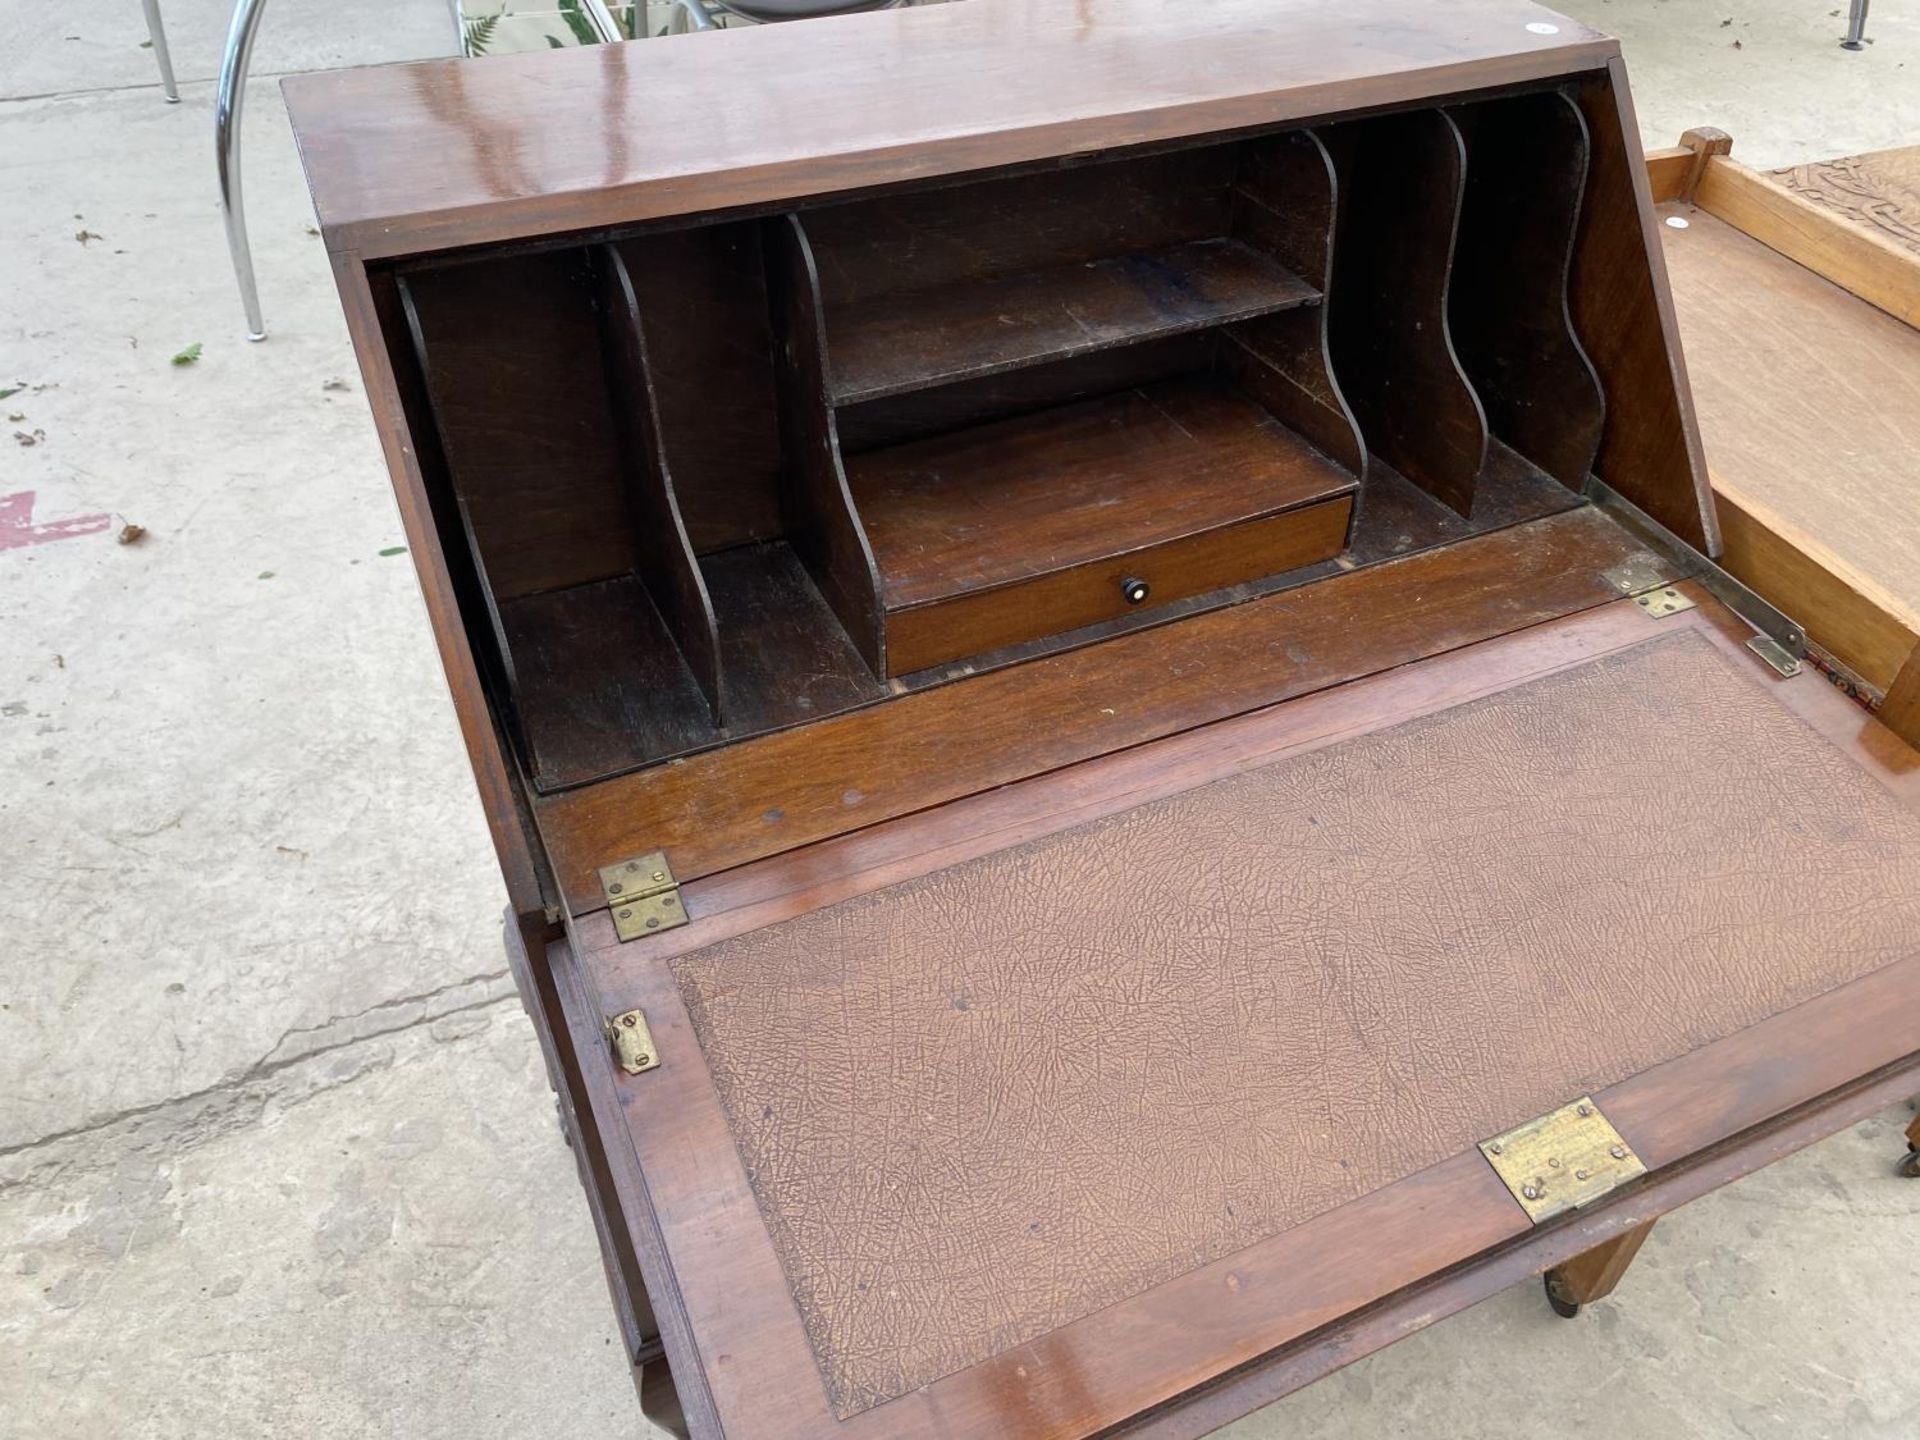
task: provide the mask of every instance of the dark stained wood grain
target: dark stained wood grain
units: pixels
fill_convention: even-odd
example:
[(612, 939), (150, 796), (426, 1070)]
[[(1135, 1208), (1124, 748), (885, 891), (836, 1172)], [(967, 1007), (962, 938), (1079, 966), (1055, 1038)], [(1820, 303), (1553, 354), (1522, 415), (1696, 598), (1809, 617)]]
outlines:
[(462, 616), (476, 614), (478, 581), (464, 561), (465, 550), (451, 506), (450, 486), (404, 296), (390, 273), (372, 273), (348, 258), (335, 257), (332, 269), (411, 554), (511, 908), (517, 914), (541, 914), (549, 904), (549, 874), (532, 818), (530, 799), (511, 773), (506, 722), (488, 701), (487, 684), (500, 685), (495, 677), (482, 678), (486, 647), (475, 645)]
[(792, 550), (782, 543), (736, 548), (702, 558), (720, 627), (723, 665), (730, 686), (729, 739), (758, 734), (819, 719), (886, 697), (889, 688), (874, 676)]
[[(650, 355), (646, 329), (628, 269), (617, 247), (602, 246), (593, 253), (598, 306), (616, 426), (622, 442), (623, 476), (638, 573), (668, 634), (707, 701), (712, 723), (722, 725), (726, 710), (717, 631), (712, 606), (683, 523), (674, 480), (663, 445), (660, 398), (654, 385), (660, 366)], [(562, 692), (573, 683), (564, 673), (548, 677)], [(602, 521), (616, 524), (619, 517), (608, 515)]]
[(602, 364), (590, 269), (584, 252), (567, 250), (415, 273), (400, 282), (417, 322), (420, 362), (430, 390), (441, 446), (470, 516), (496, 597), (501, 600), (629, 573), (637, 561), (616, 434)]
[(935, 292), (1126, 255), (1162, 251), (1227, 234), (1232, 212), (1229, 190), (1237, 160), (1232, 147), (1217, 143), (1133, 158), (1101, 157), (1011, 176), (974, 179), (950, 186), (909, 191), (812, 209), (806, 215), (808, 237), (816, 258), (831, 337), (836, 336), (849, 310), (857, 314), (881, 298)]
[(621, 241), (618, 245), (646, 329), (664, 453), (690, 542), (697, 554), (779, 538), (782, 532), (779, 498), (783, 461), (778, 421), (761, 227), (754, 222), (663, 230)]
[(1578, 337), (1598, 375), (1606, 404), (1606, 419), (1593, 472), (1648, 514), (1710, 556), (1719, 553), (1719, 540), (1661, 247), (1654, 235), (1652, 201), (1623, 67), (1615, 60), (1604, 73), (1572, 87), (1590, 136), (1590, 165), (1572, 264), (1571, 312)]
[(527, 748), (526, 764), (536, 790), (550, 792), (622, 772), (637, 763), (668, 758), (715, 742), (720, 736), (707, 698), (642, 579), (632, 575), (504, 601), (500, 620), (514, 663), (517, 686), (513, 704)]
[[(1324, 304), (1226, 327), (1222, 363), (1239, 385), (1276, 416), (1357, 478), (1365, 472), (1368, 460), (1360, 430), (1334, 378), (1328, 344), (1327, 310)], [(1236, 185), (1236, 232), (1324, 291), (1331, 282), (1336, 213), (1336, 178), (1330, 154), (1312, 131), (1297, 131), (1248, 142), (1242, 149)]]
[(830, 311), (828, 335), (835, 404), (866, 401), (1298, 307), (1319, 299), (1318, 291), (1276, 261), (1231, 238), (1219, 237), (918, 291), (895, 293)]
[[(1360, 0), (1335, 10), (1303, 0), (1216, 0), (1201, 27), (1155, 0), (1013, 0), (1013, 4), (939, 6), (847, 16), (817, 25), (757, 27), (726, 42), (569, 48), (565, 53), (494, 57), (481, 67), (455, 61), (291, 77), (284, 85), (328, 244), (369, 258), (681, 215), (1306, 119), (1588, 69), (1618, 52), (1617, 43), (1560, 15), (1552, 36), (1525, 30), (1541, 12), (1520, 0), (1461, 0), (1442, 11), (1411, 11), (1396, 0)], [(670, 145), (639, 144), (651, 117), (707, 115), (720, 94), (729, 97), (725, 124), (679, 126)]]
[[(613, 859), (664, 847), (682, 879), (691, 879), (950, 799), (1612, 600), (1617, 593), (1600, 572), (1646, 552), (1617, 525), (1589, 507), (1182, 621), (921, 692), (798, 731), (750, 741), (539, 802), (539, 823), (556, 876), (576, 914), (603, 905), (596, 870)], [(1008, 716), (1022, 716), (1020, 744), (1008, 744)]]
[(1376, 466), (1366, 486), (1364, 501), (1349, 546), (1349, 559), (1363, 565), (1561, 513), (1585, 502), (1498, 440), (1492, 438), (1470, 516), (1461, 517), (1427, 493), (1398, 476), (1389, 466)]
[(1212, 331), (1187, 333), (1089, 353), (1065, 360), (910, 392), (867, 403), (842, 406), (836, 410), (836, 424), (844, 455), (1003, 419), (1150, 384), (1173, 377), (1210, 371), (1216, 366), (1217, 336)]
[(1462, 515), (1468, 514), (1487, 449), (1487, 425), (1474, 391), (1462, 373), (1448, 337), (1448, 289), (1463, 190), (1465, 155), (1458, 129), (1444, 110), (1405, 112), (1323, 128), (1319, 133), (1335, 162), (1339, 215), (1326, 309), (1333, 373), (1358, 423), (1370, 458), (1390, 466)]
[(788, 539), (876, 677), (886, 675), (885, 632), (879, 597), (879, 577), (867, 536), (846, 482), (830, 399), (818, 277), (807, 236), (797, 217), (768, 220), (765, 227), (780, 425), (787, 468), (782, 505)]
[(1206, 380), (1171, 382), (853, 457), (847, 463), (849, 483), (870, 534), (889, 611), (922, 605), (1151, 547), (1175, 539), (1346, 494), (1355, 484), (1253, 403)]
[(1481, 402), (1491, 433), (1574, 491), (1585, 486), (1599, 444), (1605, 408), (1598, 380), (1573, 331), (1568, 308), (1568, 272), (1588, 164), (1588, 139), (1580, 110), (1560, 92), (1547, 91), (1455, 108), (1467, 142), (1466, 188), (1449, 301), (1451, 333), (1458, 357)]
[[(1257, 577), (1288, 573), (1328, 560), (1341, 552), (1353, 514), (1351, 496), (1218, 526), (1122, 554), (1056, 570), (1027, 580), (889, 612), (891, 662), (907, 673), (979, 655), (1041, 636), (1064, 634), (1152, 606), (1222, 591)], [(1137, 604), (1127, 598), (1128, 585), (1147, 585), (1150, 595)]]

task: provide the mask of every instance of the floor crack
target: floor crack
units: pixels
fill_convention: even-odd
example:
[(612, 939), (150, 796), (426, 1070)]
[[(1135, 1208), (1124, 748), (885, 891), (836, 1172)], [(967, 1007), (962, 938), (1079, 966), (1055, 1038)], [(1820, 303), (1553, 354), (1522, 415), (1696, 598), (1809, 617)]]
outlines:
[[(317, 1025), (288, 1029), (262, 1059), (203, 1088), (90, 1119), (81, 1124), (0, 1148), (0, 1161), (136, 1122), (175, 1108), (185, 1111), (226, 1092), (236, 1092), (306, 1062), (362, 1042), (407, 1031), (451, 1016), (501, 1005), (518, 998), (511, 989), (499, 992), (496, 983), (510, 978), (510, 971), (503, 969), (466, 977), (415, 995), (397, 997)], [(483, 992), (459, 1004), (434, 1007), (431, 1002), (452, 992), (480, 987)], [(299, 1036), (319, 1036), (334, 1032), (331, 1038), (298, 1047), (294, 1054), (281, 1054)], [(396, 1023), (361, 1026), (354, 1022), (391, 1016)], [(411, 1008), (420, 1012), (402, 1018), (391, 1013)], [(0, 1191), (9, 1187), (1, 1180)]]

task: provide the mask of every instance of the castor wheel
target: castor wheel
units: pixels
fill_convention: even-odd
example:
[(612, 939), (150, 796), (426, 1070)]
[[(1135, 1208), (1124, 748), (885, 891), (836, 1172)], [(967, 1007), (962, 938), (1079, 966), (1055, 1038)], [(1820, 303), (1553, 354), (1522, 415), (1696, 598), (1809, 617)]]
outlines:
[(1581, 1305), (1567, 1296), (1557, 1283), (1557, 1277), (1554, 1272), (1548, 1271), (1542, 1276), (1544, 1289), (1550, 1306), (1556, 1314), (1565, 1319), (1573, 1319), (1580, 1313)]
[(1897, 1173), (1906, 1178), (1920, 1178), (1920, 1148), (1910, 1148), (1909, 1152), (1897, 1166)]

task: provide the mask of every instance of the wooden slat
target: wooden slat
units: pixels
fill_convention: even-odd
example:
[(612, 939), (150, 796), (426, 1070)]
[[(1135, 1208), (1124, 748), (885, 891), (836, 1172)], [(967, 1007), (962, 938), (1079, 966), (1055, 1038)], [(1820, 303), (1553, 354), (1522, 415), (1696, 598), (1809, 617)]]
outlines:
[(915, 292), (893, 293), (843, 310), (828, 309), (828, 337), (836, 405), (860, 402), (1074, 356), (1293, 308), (1317, 299), (1315, 288), (1238, 240), (1219, 238)]
[(1725, 155), (1709, 159), (1695, 198), (1698, 206), (1909, 325), (1920, 325), (1920, 267), (1912, 253), (1821, 208)]

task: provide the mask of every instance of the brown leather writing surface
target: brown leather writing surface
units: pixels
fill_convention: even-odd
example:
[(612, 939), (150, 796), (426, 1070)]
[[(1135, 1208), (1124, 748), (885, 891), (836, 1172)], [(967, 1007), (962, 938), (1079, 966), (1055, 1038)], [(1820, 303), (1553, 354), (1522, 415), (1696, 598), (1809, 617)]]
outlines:
[(848, 1416), (1450, 1158), (1509, 1125), (1663, 1062), (1913, 953), (1920, 935), (1920, 821), (1699, 637), (1683, 633), (1399, 727), (1193, 790), (695, 952), (672, 963), (836, 1409)]

